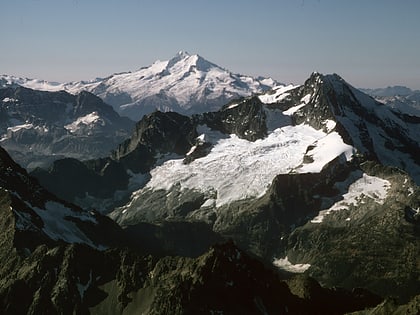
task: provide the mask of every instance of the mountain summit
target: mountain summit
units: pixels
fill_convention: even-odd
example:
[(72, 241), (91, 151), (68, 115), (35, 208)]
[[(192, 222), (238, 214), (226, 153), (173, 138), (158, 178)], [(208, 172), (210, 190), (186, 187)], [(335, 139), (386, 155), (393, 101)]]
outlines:
[(161, 111), (175, 111), (185, 114), (198, 113), (217, 110), (229, 101), (236, 98), (264, 92), (279, 84), (271, 78), (257, 78), (233, 73), (205, 59), (197, 54), (190, 54), (184, 51), (180, 51), (171, 59), (164, 61), (159, 60), (147, 67), (143, 67), (136, 71), (114, 74), (106, 78), (89, 81), (72, 82), (61, 84), (53, 83), (49, 84), (45, 81), (17, 78), (9, 76), (0, 76), (0, 86), (16, 84), (35, 89), (54, 91), (65, 90), (73, 94), (86, 90), (100, 97), (122, 115), (138, 121), (144, 115), (152, 112), (157, 109)]

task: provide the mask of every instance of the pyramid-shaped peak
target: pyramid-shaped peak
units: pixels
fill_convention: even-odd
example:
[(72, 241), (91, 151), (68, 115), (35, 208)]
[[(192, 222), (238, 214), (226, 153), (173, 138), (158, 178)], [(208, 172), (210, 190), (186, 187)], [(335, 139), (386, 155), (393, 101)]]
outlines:
[(188, 67), (188, 70), (191, 66), (195, 66), (198, 70), (203, 71), (207, 71), (212, 68), (222, 68), (217, 65), (209, 61), (197, 54), (189, 54), (188, 52), (181, 50), (172, 58), (168, 61), (167, 69), (173, 68), (172, 67), (177, 64), (181, 63), (187, 67)]

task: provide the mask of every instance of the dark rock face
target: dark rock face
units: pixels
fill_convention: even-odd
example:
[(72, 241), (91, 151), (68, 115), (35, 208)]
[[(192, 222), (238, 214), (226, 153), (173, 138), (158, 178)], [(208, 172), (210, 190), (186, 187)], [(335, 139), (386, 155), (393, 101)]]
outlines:
[(263, 105), (257, 97), (253, 97), (242, 101), (241, 100), (239, 105), (235, 106), (225, 106), (219, 111), (205, 113), (199, 116), (195, 116), (199, 124), (205, 124), (213, 130), (217, 130), (225, 134), (235, 134), (239, 137), (251, 141), (262, 138), (267, 135), (267, 129), (265, 121), (265, 113), (263, 109)]
[(131, 138), (120, 144), (117, 150), (113, 153), (113, 157), (121, 162), (127, 168), (137, 173), (140, 172), (145, 173), (153, 166), (157, 159), (157, 155), (162, 155), (172, 153), (183, 155), (188, 151), (194, 142), (197, 135), (193, 123), (189, 117), (172, 112), (164, 113), (158, 111), (144, 117), (136, 126), (133, 134)]
[(68, 158), (66, 159), (58, 160), (53, 163), (47, 171), (39, 168), (34, 170), (31, 175), (37, 178), (43, 185), (46, 188), (53, 193), (60, 192), (60, 197), (70, 202), (76, 198), (83, 198), (87, 193), (94, 197), (101, 198), (105, 198), (113, 195), (115, 191), (125, 189), (128, 184), (128, 175), (122, 165), (113, 160), (108, 158), (82, 162), (75, 159)]
[(76, 96), (67, 93), (63, 91), (57, 92), (48, 92), (36, 91), (21, 87), (0, 89), (1, 108), (0, 113), (0, 132), (2, 136), (2, 146), (7, 149), (14, 158), (25, 167), (33, 169), (39, 166), (45, 166), (61, 157), (71, 157), (84, 160), (109, 155), (110, 151), (129, 135), (134, 123), (127, 118), (122, 118), (108, 105), (99, 98), (87, 92), (82, 92)]

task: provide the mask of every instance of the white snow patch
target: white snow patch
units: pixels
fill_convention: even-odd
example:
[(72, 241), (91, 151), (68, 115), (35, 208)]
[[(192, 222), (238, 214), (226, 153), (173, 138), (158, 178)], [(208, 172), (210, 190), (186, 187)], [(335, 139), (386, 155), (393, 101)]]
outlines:
[(332, 120), (328, 120), (324, 121), (325, 126), (327, 130), (327, 132), (331, 132), (335, 127), (336, 126), (336, 122)]
[(304, 96), (301, 100), (301, 102), (305, 103), (303, 104), (308, 104), (311, 98), (312, 94), (308, 94)]
[(190, 150), (186, 153), (187, 156), (193, 153), (197, 147), (198, 146), (192, 146)]
[(281, 86), (275, 87), (270, 91), (262, 95), (258, 96), (261, 102), (265, 103), (266, 104), (270, 104), (278, 102), (290, 95), (291, 94), (287, 92), (296, 88), (300, 86), (290, 85), (292, 84), (285, 86)]
[(306, 153), (306, 155), (312, 157), (313, 163), (305, 164), (296, 170), (300, 173), (317, 173), (321, 171), (324, 166), (338, 156), (344, 154), (347, 161), (351, 160), (353, 154), (355, 150), (353, 147), (344, 143), (340, 135), (336, 132), (333, 132), (318, 140), (314, 143), (315, 147)]
[(201, 206), (201, 208), (210, 207), (214, 207), (216, 203), (216, 200), (211, 198), (209, 199), (207, 199)]
[(291, 116), (292, 115), (307, 104), (303, 103), (301, 104), (300, 104), (296, 106), (292, 107), (282, 113), (285, 115)]
[(289, 261), (287, 255), (285, 258), (273, 259), (273, 264), (277, 267), (283, 270), (294, 273), (303, 273), (311, 267), (311, 265), (309, 264), (293, 264)]
[[(349, 208), (349, 205), (354, 205), (359, 203), (360, 199), (364, 196), (366, 196), (372, 199), (379, 204), (383, 204), (384, 200), (386, 199), (388, 190), (391, 186), (390, 182), (381, 178), (367, 175), (368, 174), (363, 173), (362, 177), (358, 179), (354, 182), (348, 187), (348, 192), (343, 195), (343, 199), (337, 202), (328, 209), (320, 211), (318, 216), (311, 220), (311, 223), (323, 223), (324, 217), (334, 211), (344, 210)], [(345, 186), (345, 182), (341, 182), (334, 185), (339, 189)]]
[(12, 127), (8, 127), (7, 130), (7, 131), (16, 132), (21, 129), (32, 129), (34, 127), (33, 124), (29, 123), (24, 123), (26, 124), (17, 125)]
[(240, 105), (240, 103), (234, 103), (230, 105), (227, 107), (227, 109), (231, 109), (236, 107)]
[(43, 232), (54, 240), (62, 240), (68, 243), (83, 243), (95, 248), (102, 250), (106, 247), (99, 245), (95, 245), (77, 226), (74, 222), (67, 218), (73, 218), (92, 223), (97, 224), (96, 219), (85, 212), (76, 212), (60, 203), (52, 201), (48, 201), (45, 205), (45, 209), (41, 209), (37, 207), (31, 207), (42, 220), (44, 223)]
[(7, 97), (3, 99), (2, 102), (6, 103), (11, 102), (12, 103), (18, 101), (16, 99)]
[(90, 125), (95, 123), (99, 121), (103, 126), (104, 124), (104, 123), (101, 119), (96, 111), (81, 117), (77, 118), (75, 121), (70, 124), (64, 126), (64, 128), (68, 130), (72, 133), (76, 132), (80, 127), (80, 125)]

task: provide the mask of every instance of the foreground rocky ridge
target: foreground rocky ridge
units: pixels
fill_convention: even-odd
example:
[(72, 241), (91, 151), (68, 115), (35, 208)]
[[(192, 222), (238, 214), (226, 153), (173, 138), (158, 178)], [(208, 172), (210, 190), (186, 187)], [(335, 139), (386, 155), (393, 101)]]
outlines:
[[(129, 233), (122, 230), (107, 218), (96, 213), (83, 210), (71, 204), (65, 203), (46, 191), (20, 167), (12, 161), (5, 151), (0, 149), (0, 262), (0, 308), (4, 314), (136, 314), (181, 314), (211, 312), (254, 314), (274, 313), (279, 314), (288, 312), (306, 314), (315, 311), (325, 314), (358, 310), (377, 305), (382, 299), (366, 291), (353, 292), (324, 289), (317, 285), (310, 290), (310, 297), (293, 295), (286, 283), (280, 280), (279, 275), (239, 249), (232, 243), (213, 246), (197, 258), (165, 256), (163, 252), (151, 255), (146, 246), (129, 238)], [(294, 289), (307, 280), (294, 279)], [(337, 303), (325, 304), (332, 297)], [(64, 215), (60, 216), (64, 208), (68, 209)], [(48, 207), (44, 206), (51, 202), (55, 203)]]

